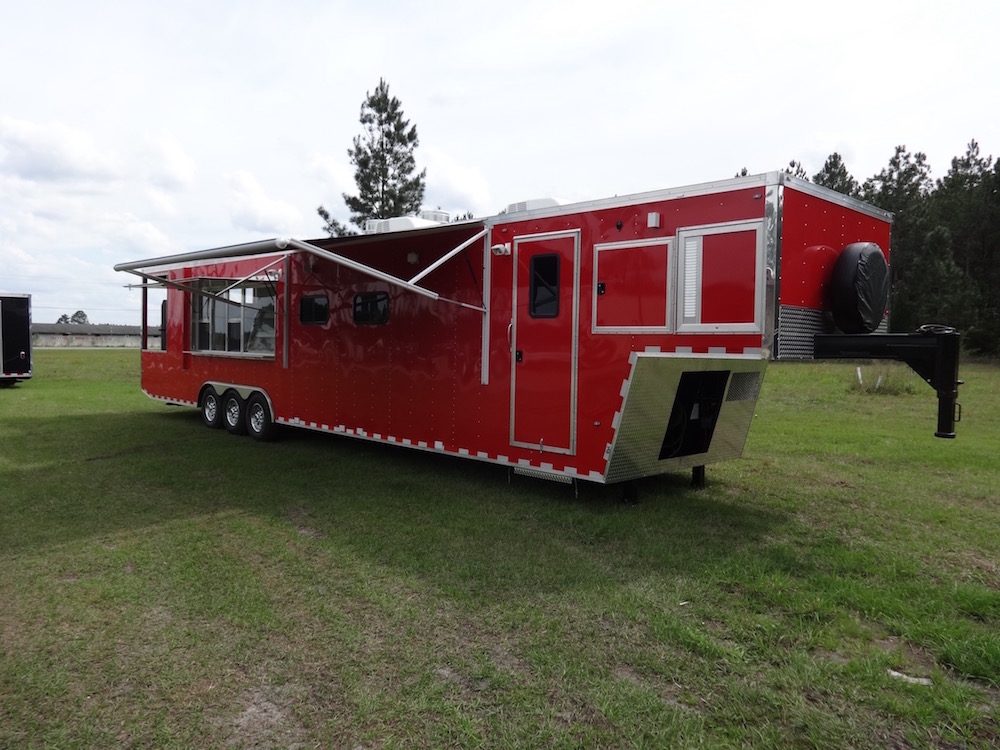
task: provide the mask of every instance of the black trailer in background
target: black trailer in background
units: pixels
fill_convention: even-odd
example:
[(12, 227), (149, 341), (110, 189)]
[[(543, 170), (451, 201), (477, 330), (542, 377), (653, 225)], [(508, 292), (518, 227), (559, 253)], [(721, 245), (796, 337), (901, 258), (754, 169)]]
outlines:
[(0, 356), (0, 387), (12, 385), (17, 381), (29, 379), (32, 374), (30, 295), (0, 295)]

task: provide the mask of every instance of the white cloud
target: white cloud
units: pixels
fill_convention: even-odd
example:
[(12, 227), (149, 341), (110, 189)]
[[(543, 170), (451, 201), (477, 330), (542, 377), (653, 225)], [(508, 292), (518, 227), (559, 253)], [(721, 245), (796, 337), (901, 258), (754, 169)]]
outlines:
[(502, 206), (493, 205), (494, 200), (489, 188), (488, 182), (477, 166), (469, 166), (459, 162), (447, 151), (434, 145), (430, 145), (421, 148), (418, 153), (423, 159), (427, 169), (427, 188), (424, 201), (424, 208), (437, 208), (438, 206), (454, 215), (470, 211), (477, 216), (485, 216), (497, 213)]
[(145, 195), (147, 202), (150, 207), (157, 215), (168, 218), (175, 218), (179, 216), (179, 209), (176, 201), (172, 195), (166, 191), (156, 187), (150, 187), (145, 190)]
[(350, 193), (355, 190), (354, 171), (353, 167), (326, 154), (314, 154), (307, 173), (319, 183), (322, 197), (318, 200), (325, 205), (332, 198), (339, 203), (343, 193)]
[(227, 181), (232, 193), (230, 200), (230, 215), (232, 222), (236, 227), (263, 234), (275, 234), (292, 233), (302, 224), (303, 218), (301, 212), (290, 203), (269, 197), (254, 176), (245, 170), (239, 170), (228, 176)]
[(172, 248), (168, 237), (155, 225), (148, 221), (139, 218), (127, 212), (109, 213), (100, 218), (95, 228), (97, 237), (101, 238), (102, 244), (116, 256), (120, 255), (140, 257), (153, 257), (169, 253)]
[[(16, 287), (20, 285), (22, 281), (36, 277), (46, 269), (38, 257), (27, 252), (19, 245), (5, 237), (0, 237), (0, 267), (7, 269), (16, 269), (17, 275), (12, 278), (7, 274), (3, 274), (3, 279), (0, 283), (0, 289), (7, 291), (14, 291)], [(8, 234), (5, 228), (4, 235)]]
[(193, 184), (197, 170), (195, 161), (186, 151), (178, 139), (165, 129), (155, 134), (146, 135), (146, 156), (149, 172), (148, 177), (155, 185), (165, 188), (182, 188)]
[(58, 182), (68, 180), (90, 180), (105, 181), (118, 177), (121, 171), (120, 160), (112, 152), (100, 149), (88, 132), (60, 123), (38, 123), (0, 115), (0, 145), (6, 153), (2, 164), (9, 173), (28, 180), (44, 182)]

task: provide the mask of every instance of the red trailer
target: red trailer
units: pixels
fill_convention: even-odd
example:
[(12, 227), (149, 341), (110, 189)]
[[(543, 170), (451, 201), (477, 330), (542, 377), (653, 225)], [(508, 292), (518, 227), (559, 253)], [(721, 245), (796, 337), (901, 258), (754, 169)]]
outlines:
[[(447, 224), (408, 218), (373, 221), (365, 235), (311, 240), (275, 239), (120, 264), (114, 268), (143, 278), (143, 331), (160, 330), (159, 347), (142, 351), (142, 388), (153, 399), (198, 407), (207, 425), (268, 440), (277, 425), (288, 425), (500, 464), (522, 473), (569, 481), (620, 482), (688, 467), (700, 483), (706, 464), (742, 455), (768, 359), (882, 355), (941, 368), (933, 383), (943, 402), (937, 433), (953, 437), (958, 336), (950, 330), (901, 336), (885, 334), (890, 213), (778, 172), (674, 189), (568, 205), (528, 200), (490, 218)], [(146, 316), (153, 289), (165, 289), (158, 321)]]

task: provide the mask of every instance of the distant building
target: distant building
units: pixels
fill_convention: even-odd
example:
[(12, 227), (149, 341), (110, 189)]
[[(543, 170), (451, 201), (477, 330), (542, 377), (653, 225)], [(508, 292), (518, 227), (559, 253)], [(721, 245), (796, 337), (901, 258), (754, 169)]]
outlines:
[[(31, 327), (33, 348), (141, 348), (141, 326), (134, 325), (88, 324), (55, 324), (33, 323)], [(159, 337), (151, 333), (150, 347), (156, 348), (159, 343)]]

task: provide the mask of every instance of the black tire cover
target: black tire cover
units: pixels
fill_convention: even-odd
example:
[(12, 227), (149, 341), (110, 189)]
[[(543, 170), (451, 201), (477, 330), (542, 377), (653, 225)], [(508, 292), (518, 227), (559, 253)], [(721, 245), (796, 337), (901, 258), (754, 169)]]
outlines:
[(868, 242), (850, 244), (842, 251), (835, 264), (831, 275), (829, 291), (830, 309), (836, 326), (843, 332), (849, 334), (871, 333), (882, 323), (887, 304), (889, 289), (889, 278), (888, 267), (884, 254), (877, 244)]

